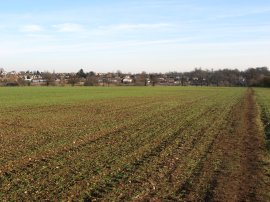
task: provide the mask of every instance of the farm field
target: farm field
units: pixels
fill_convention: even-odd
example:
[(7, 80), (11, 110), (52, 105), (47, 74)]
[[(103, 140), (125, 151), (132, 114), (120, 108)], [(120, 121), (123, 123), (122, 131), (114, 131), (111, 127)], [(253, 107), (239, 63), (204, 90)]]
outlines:
[(81, 87), (32, 87), (28, 88), (0, 88), (0, 201), (74, 201), (149, 201), (267, 201), (269, 186), (265, 177), (265, 157), (266, 153), (264, 128), (260, 118), (260, 106), (265, 106), (264, 114), (270, 107), (270, 90), (262, 89), (232, 88), (198, 87)]

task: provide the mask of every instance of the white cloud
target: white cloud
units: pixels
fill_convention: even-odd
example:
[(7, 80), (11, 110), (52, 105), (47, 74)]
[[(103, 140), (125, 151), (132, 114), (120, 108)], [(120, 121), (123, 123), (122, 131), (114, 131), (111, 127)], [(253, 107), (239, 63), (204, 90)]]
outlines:
[(107, 28), (114, 30), (126, 30), (143, 29), (156, 29), (163, 28), (171, 26), (170, 24), (166, 23), (158, 23), (154, 24), (122, 24), (110, 26)]
[(167, 23), (154, 23), (150, 24), (144, 23), (134, 24), (130, 24), (126, 23), (128, 24), (119, 24), (103, 26), (100, 26), (95, 29), (89, 31), (91, 32), (88, 33), (95, 35), (105, 35), (117, 33), (121, 32), (138, 31), (153, 30), (157, 30), (161, 29), (168, 28), (172, 27), (174, 25)]
[(20, 31), (23, 32), (33, 33), (40, 32), (43, 30), (42, 26), (33, 24), (28, 24), (30, 25), (25, 25), (20, 27)]
[(232, 10), (232, 13), (229, 13), (222, 15), (217, 16), (217, 18), (229, 18), (244, 17), (249, 15), (253, 15), (265, 13), (269, 13), (270, 11), (270, 7), (253, 7), (251, 8), (245, 8), (241, 10), (237, 9), (238, 10)]
[(84, 30), (83, 26), (81, 24), (71, 23), (62, 23), (64, 24), (53, 25), (54, 29), (55, 27), (57, 31), (60, 32), (80, 32)]

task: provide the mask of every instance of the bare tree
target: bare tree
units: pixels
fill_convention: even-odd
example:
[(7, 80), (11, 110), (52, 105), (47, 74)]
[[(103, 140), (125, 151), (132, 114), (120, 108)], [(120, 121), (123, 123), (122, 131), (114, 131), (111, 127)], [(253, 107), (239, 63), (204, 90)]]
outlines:
[(150, 81), (153, 87), (154, 86), (155, 86), (157, 82), (158, 81), (157, 76), (156, 74), (150, 74), (149, 77), (150, 77)]
[(86, 78), (84, 85), (87, 86), (94, 86), (98, 84), (98, 79), (95, 74), (90, 74), (89, 72), (89, 74)]
[(0, 76), (4, 71), (4, 69), (2, 68), (0, 68)]
[(146, 72), (143, 71), (141, 74), (136, 75), (135, 85), (136, 83), (136, 85), (145, 86), (147, 85), (147, 76)]
[(65, 86), (66, 83), (65, 78), (66, 77), (62, 76), (60, 78), (60, 84), (61, 86)]
[(17, 82), (19, 86), (26, 86), (26, 85), (30, 86), (31, 84), (31, 82), (30, 81), (26, 81), (25, 79), (20, 77), (20, 78), (17, 79)]
[(46, 82), (46, 86), (53, 85), (55, 85), (55, 75), (50, 73), (51, 72), (44, 72), (42, 75), (42, 77), (45, 81)]
[(72, 84), (70, 85), (75, 86), (75, 84), (79, 82), (79, 79), (77, 75), (71, 74), (70, 73), (68, 80), (68, 84)]

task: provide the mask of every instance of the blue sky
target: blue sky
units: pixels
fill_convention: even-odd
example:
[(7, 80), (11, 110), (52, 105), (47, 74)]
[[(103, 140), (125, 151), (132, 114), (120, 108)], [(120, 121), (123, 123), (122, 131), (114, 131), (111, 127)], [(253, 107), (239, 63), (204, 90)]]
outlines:
[(270, 66), (270, 0), (264, 0), (233, 0), (118, 0), (42, 0), (12, 0), (6, 1), (0, 0), (0, 66), (7, 70), (34, 70), (64, 72), (74, 72), (81, 68), (87, 71), (105, 72), (120, 70), (124, 72), (140, 72), (144, 70), (148, 72), (189, 71), (199, 66), (205, 69), (234, 68), (244, 69), (248, 67), (263, 66)]

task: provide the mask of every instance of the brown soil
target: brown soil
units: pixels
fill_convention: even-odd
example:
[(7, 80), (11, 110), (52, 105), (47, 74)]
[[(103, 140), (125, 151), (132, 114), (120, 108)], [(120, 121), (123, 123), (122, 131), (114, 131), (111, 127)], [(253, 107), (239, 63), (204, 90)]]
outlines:
[(189, 180), (183, 189), (185, 194), (184, 197), (184, 201), (266, 201), (270, 201), (268, 193), (270, 193), (269, 178), (264, 172), (265, 162), (265, 157), (268, 155), (265, 149), (265, 142), (263, 130), (260, 119), (260, 112), (256, 104), (253, 90), (249, 89), (242, 101), (231, 110), (230, 118), (226, 127), (221, 129), (206, 157), (198, 169)]
[(205, 200), (210, 201), (270, 201), (268, 197), (269, 189), (269, 184), (264, 173), (264, 164), (263, 159), (267, 154), (265, 148), (265, 143), (263, 131), (260, 122), (260, 113), (256, 104), (253, 90), (249, 89), (242, 104), (242, 107), (235, 111), (231, 121), (231, 126), (236, 129), (230, 134), (223, 135), (217, 144), (215, 149), (219, 148), (219, 150), (223, 152), (220, 153), (223, 164), (219, 172), (215, 173), (214, 178), (211, 183), (212, 188), (206, 196)]
[[(255, 201), (270, 201), (270, 177), (265, 171), (270, 168), (269, 154), (266, 150), (264, 130), (260, 117), (260, 112), (252, 89), (248, 89), (244, 96), (239, 95), (230, 105), (226, 101), (222, 106), (218, 103), (195, 105), (197, 110), (203, 105), (198, 114), (191, 115), (190, 109), (195, 100), (179, 106), (175, 105), (150, 113), (146, 116), (139, 116), (138, 110), (152, 110), (156, 107), (151, 105), (144, 109), (145, 103), (138, 103), (134, 106), (127, 105), (126, 108), (133, 111), (118, 111), (104, 117), (108, 123), (112, 116), (119, 127), (105, 128), (91, 133), (92, 135), (80, 136), (80, 141), (69, 143), (72, 139), (67, 139), (66, 143), (57, 145), (44, 151), (32, 153), (18, 150), (10, 143), (8, 137), (6, 142), (13, 149), (8, 157), (2, 158), (2, 162), (9, 162), (0, 166), (0, 198), (6, 196), (3, 201), (23, 200), (60, 199), (83, 199), (87, 201), (95, 200), (102, 201)], [(90, 119), (83, 119), (80, 125), (86, 127), (89, 121), (96, 122), (103, 117), (90, 116), (86, 114), (96, 114), (91, 110), (84, 115)], [(54, 125), (53, 121), (49, 122), (53, 126), (50, 130), (64, 126), (70, 121), (69, 116), (65, 116), (63, 120)], [(31, 138), (31, 142), (20, 143), (27, 148), (34, 144)], [(18, 135), (13, 135), (12, 143), (23, 138)], [(64, 131), (59, 136), (50, 137), (60, 139), (67, 135)], [(137, 114), (137, 118), (128, 119), (130, 113)], [(186, 113), (189, 119), (180, 120)], [(128, 121), (120, 125), (124, 116)], [(42, 141), (37, 141), (36, 146), (42, 146)], [(152, 132), (148, 134), (150, 130), (156, 131), (158, 137)], [(41, 133), (36, 139), (47, 133)], [(24, 158), (19, 158), (19, 154), (23, 154)], [(126, 134), (135, 133), (131, 137)], [(74, 125), (74, 131), (79, 126)], [(19, 122), (21, 128), (23, 123)], [(155, 116), (155, 119), (148, 118)], [(178, 117), (180, 113), (182, 117)]]

